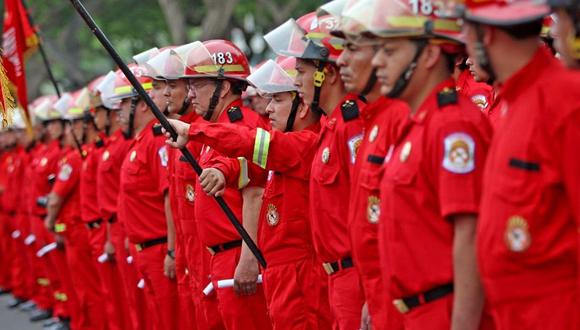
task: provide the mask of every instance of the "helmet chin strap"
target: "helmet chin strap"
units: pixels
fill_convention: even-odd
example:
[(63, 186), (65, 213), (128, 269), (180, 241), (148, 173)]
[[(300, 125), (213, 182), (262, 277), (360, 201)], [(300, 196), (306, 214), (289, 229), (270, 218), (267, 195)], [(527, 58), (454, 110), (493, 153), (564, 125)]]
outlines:
[(184, 95), (186, 95), (179, 111), (178, 110), (178, 115), (182, 116), (183, 115), (186, 113), (191, 104), (191, 99), (188, 97), (189, 93), (189, 88), (187, 84), (185, 85), (185, 90), (186, 94)]
[(223, 67), (219, 69), (219, 70), (216, 83), (215, 84), (215, 89), (211, 98), (210, 103), (208, 109), (208, 111), (204, 114), (203, 119), (207, 121), (210, 121), (217, 106), (219, 102), (221, 94), (222, 86), (223, 88), (224, 71)]
[(139, 96), (135, 96), (131, 98), (130, 112), (127, 132), (125, 132), (125, 137), (128, 139), (133, 137), (134, 133), (134, 122), (136, 110), (136, 107), (139, 100)]
[(377, 83), (376, 68), (373, 68), (370, 74), (365, 87), (359, 94), (359, 96), (363, 101), (367, 102), (366, 98), (368, 94), (369, 94), (376, 84)]
[(390, 98), (398, 98), (407, 86), (412, 76), (417, 65), (417, 61), (428, 43), (428, 39), (421, 39), (416, 41), (417, 46), (415, 54), (411, 62), (404, 71), (399, 77), (395, 83), (395, 86), (391, 90), (386, 96)]
[(286, 127), (284, 131), (285, 132), (291, 132), (293, 129), (294, 124), (298, 109), (299, 106), (302, 100), (301, 99), (296, 92), (292, 92), (293, 96), (293, 98), (291, 110), (288, 117)]
[(488, 84), (493, 84), (497, 77), (495, 72), (493, 69), (487, 50), (484, 45), (483, 38), (484, 40), (484, 32), (480, 24), (476, 24), (475, 28), (477, 40), (474, 45), (475, 49), (475, 54), (477, 61), (478, 65), (489, 75)]

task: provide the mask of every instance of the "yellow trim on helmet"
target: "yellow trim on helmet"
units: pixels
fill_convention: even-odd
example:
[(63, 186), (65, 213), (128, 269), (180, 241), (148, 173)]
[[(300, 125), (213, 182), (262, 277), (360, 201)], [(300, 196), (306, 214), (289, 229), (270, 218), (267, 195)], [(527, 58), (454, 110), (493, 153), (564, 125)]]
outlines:
[[(127, 85), (129, 86), (123, 86), (115, 88), (114, 92), (116, 96), (117, 95), (120, 95), (130, 93), (133, 91), (133, 86), (131, 85)], [(153, 87), (153, 86), (152, 82), (147, 82), (140, 85), (147, 91), (151, 90)]]
[(395, 28), (414, 28), (421, 29), (425, 27), (425, 21), (432, 20), (434, 24), (434, 30), (442, 30), (456, 32), (460, 32), (461, 28), (455, 19), (433, 19), (425, 17), (411, 16), (398, 16), (396, 17), (388, 17), (387, 20), (388, 24)]
[(201, 73), (215, 73), (219, 71), (221, 67), (222, 68), (224, 72), (242, 72), (244, 71), (244, 67), (242, 65), (238, 64), (231, 64), (227, 65), (206, 65), (194, 66), (193, 69), (198, 72)]

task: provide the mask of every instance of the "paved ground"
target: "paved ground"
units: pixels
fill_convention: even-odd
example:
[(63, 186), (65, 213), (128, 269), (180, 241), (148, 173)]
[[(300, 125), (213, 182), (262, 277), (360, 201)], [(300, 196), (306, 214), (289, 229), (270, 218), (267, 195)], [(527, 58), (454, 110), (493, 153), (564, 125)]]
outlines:
[(11, 310), (6, 307), (9, 297), (8, 295), (0, 296), (0, 330), (35, 330), (42, 329), (42, 324), (34, 324), (28, 321), (28, 314), (23, 312), (18, 309)]

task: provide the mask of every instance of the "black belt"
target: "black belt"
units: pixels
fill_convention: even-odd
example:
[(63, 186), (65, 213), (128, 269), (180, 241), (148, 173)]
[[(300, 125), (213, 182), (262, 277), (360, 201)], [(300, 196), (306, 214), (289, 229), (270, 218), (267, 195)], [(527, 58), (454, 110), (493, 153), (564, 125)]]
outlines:
[(242, 245), (242, 240), (234, 240), (236, 241), (231, 241), (226, 243), (215, 245), (207, 248), (211, 255), (215, 255), (215, 254), (239, 247)]
[(449, 294), (453, 292), (453, 283), (446, 284), (436, 287), (421, 294), (402, 298), (393, 300), (393, 303), (397, 310), (402, 314), (404, 314), (408, 312), (412, 309), (421, 305), (444, 297)]
[(163, 237), (161, 238), (153, 239), (139, 244), (135, 244), (135, 247), (137, 251), (141, 251), (147, 248), (157, 245), (167, 243), (167, 237)]
[(321, 264), (328, 275), (332, 275), (340, 270), (350, 268), (354, 266), (353, 262), (351, 257), (346, 257), (342, 259), (334, 262), (326, 263)]
[(101, 220), (103, 219), (98, 219), (87, 223), (86, 225), (88, 229), (93, 230), (91, 229), (96, 229), (100, 228), (103, 221)]

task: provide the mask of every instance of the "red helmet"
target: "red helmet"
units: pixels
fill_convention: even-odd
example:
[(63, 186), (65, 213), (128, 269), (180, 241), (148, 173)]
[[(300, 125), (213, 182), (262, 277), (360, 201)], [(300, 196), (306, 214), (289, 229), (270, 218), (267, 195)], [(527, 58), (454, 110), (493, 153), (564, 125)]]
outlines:
[(338, 18), (332, 15), (317, 16), (316, 12), (312, 12), (303, 16), (296, 20), (292, 19), (288, 20), (277, 28), (267, 34), (264, 38), (272, 49), (279, 55), (296, 57), (297, 58), (311, 60), (318, 60), (326, 62), (336, 62), (342, 51), (344, 40), (331, 35), (331, 31), (336, 30), (338, 26)]
[(463, 18), (468, 21), (495, 26), (512, 26), (541, 20), (550, 13), (550, 7), (544, 2), (539, 2), (535, 0), (467, 0), (465, 4), (465, 10), (463, 14)]
[(295, 67), (296, 65), (296, 59), (292, 57), (289, 57), (282, 59), (278, 62), (271, 60), (270, 59), (248, 77), (248, 81), (257, 88), (260, 93), (269, 94), (297, 91), (297, 88), (294, 84), (294, 79), (297, 74)]
[(227, 40), (210, 40), (202, 43), (198, 41), (173, 49), (170, 53), (179, 58), (184, 65), (184, 72), (177, 78), (224, 78), (245, 81), (250, 74), (250, 67), (247, 59), (244, 53), (236, 46), (231, 42)]
[(71, 93), (64, 93), (54, 106), (61, 114), (62, 118), (66, 120), (76, 120), (84, 118), (84, 112), (89, 106), (90, 101), (89, 92), (86, 87), (75, 91)]
[[(119, 68), (115, 73), (116, 77), (115, 77), (112, 100), (120, 100), (133, 97), (138, 95), (137, 91), (133, 87), (130, 82), (124, 74)], [(141, 84), (143, 88), (147, 91), (152, 90), (152, 79), (146, 76), (146, 71), (143, 67), (136, 64), (128, 64), (129, 68), (133, 74)]]

